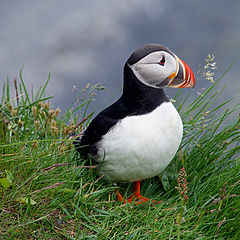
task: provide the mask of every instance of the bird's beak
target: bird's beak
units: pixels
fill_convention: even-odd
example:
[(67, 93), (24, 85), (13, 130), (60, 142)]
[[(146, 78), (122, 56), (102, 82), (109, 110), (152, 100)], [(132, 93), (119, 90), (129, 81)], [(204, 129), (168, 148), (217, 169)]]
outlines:
[(195, 85), (195, 78), (193, 73), (189, 66), (183, 61), (176, 56), (175, 56), (177, 67), (176, 72), (174, 72), (168, 76), (168, 79), (170, 79), (170, 81), (168, 84), (169, 87), (176, 88), (194, 87)]

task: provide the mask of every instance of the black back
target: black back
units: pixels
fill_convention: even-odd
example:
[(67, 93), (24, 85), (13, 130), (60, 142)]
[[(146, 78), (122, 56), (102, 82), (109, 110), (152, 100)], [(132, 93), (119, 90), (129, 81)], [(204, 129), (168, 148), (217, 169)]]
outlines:
[(89, 125), (83, 134), (82, 138), (74, 143), (76, 148), (80, 153), (82, 157), (86, 157), (90, 155), (94, 157), (97, 153), (96, 143), (100, 141), (103, 135), (105, 135), (110, 129), (116, 125), (118, 121), (128, 116), (139, 115), (145, 114), (151, 112), (163, 102), (169, 101), (165, 94), (163, 89), (155, 88), (147, 86), (142, 83), (138, 80), (129, 66), (128, 60), (124, 67), (124, 80), (123, 93), (121, 97), (113, 104), (105, 109), (96, 116)]

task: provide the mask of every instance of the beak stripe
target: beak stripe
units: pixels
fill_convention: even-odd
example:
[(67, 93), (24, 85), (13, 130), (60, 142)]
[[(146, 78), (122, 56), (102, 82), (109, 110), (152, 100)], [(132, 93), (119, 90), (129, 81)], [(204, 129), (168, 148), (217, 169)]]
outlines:
[(192, 71), (189, 66), (175, 55), (176, 63), (176, 74), (175, 78), (171, 78), (173, 77), (173, 74), (170, 74), (168, 78), (168, 79), (172, 80), (168, 83), (168, 86), (176, 88), (194, 87), (195, 83), (195, 80), (194, 75)]
[(192, 84), (191, 80), (194, 80), (194, 77), (194, 76), (191, 70), (188, 65), (183, 62), (183, 61), (179, 59), (180, 61), (180, 65), (181, 63), (184, 73), (184, 80), (186, 76), (187, 77), (186, 81), (181, 85), (178, 87), (183, 88), (185, 88), (183, 87), (189, 86), (193, 87), (194, 85), (194, 81), (193, 82)]

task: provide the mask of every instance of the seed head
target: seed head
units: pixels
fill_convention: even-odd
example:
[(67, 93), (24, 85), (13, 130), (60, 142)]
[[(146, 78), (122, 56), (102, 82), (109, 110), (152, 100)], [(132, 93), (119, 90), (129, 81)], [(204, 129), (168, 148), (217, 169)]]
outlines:
[(37, 130), (39, 129), (40, 125), (40, 121), (38, 120), (37, 119), (34, 123), (35, 126)]
[(177, 179), (178, 185), (176, 188), (177, 190), (185, 201), (186, 200), (188, 199), (187, 192), (188, 189), (187, 184), (187, 178), (186, 180), (187, 175), (184, 167), (180, 169), (179, 176)]
[(56, 108), (55, 113), (56, 118), (58, 115), (59, 117), (60, 112), (61, 112), (60, 108)]
[(35, 118), (37, 115), (37, 107), (36, 106), (32, 106), (32, 113)]
[(7, 106), (9, 111), (10, 111), (11, 113), (14, 108), (12, 104), (8, 104), (8, 106)]
[(44, 104), (44, 108), (45, 110), (49, 110), (49, 103), (48, 102)]
[(18, 123), (18, 127), (21, 128), (24, 124), (24, 122), (20, 119), (22, 118), (19, 118)]
[(17, 109), (12, 109), (11, 114), (13, 117), (16, 116), (17, 116)]

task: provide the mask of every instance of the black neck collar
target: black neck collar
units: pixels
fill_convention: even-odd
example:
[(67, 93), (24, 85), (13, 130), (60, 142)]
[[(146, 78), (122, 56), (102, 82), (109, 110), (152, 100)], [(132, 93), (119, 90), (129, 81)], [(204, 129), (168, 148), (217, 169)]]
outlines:
[(159, 88), (155, 88), (147, 86), (140, 82), (135, 75), (132, 70), (128, 65), (128, 63), (126, 63), (124, 67), (124, 81), (122, 99), (125, 103), (129, 105), (129, 107), (134, 108), (139, 113), (143, 112), (144, 113), (153, 111), (153, 110), (164, 102), (168, 102), (169, 100), (166, 95), (163, 89)]

